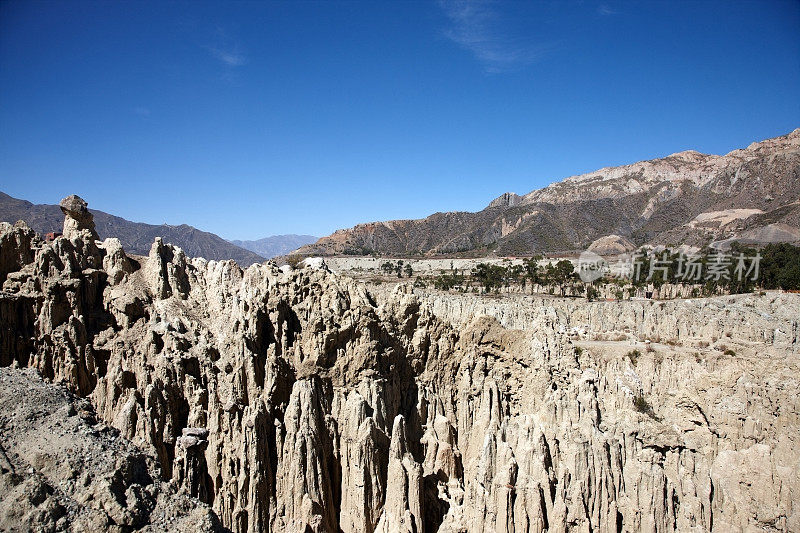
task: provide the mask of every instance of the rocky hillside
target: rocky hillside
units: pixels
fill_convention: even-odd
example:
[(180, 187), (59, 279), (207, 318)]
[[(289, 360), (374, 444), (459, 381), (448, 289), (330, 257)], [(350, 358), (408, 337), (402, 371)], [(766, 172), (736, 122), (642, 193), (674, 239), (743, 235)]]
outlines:
[[(264, 261), (264, 257), (258, 254), (231, 243), (214, 234), (202, 231), (185, 224), (177, 226), (163, 225), (155, 225), (133, 222), (100, 211), (92, 210), (95, 220), (97, 231), (101, 238), (112, 237), (117, 238), (129, 253), (146, 255), (154, 239), (159, 237), (180, 247), (189, 255), (217, 260), (232, 259), (243, 266)], [(59, 206), (46, 204), (33, 204), (27, 201), (14, 198), (0, 191), (0, 220), (12, 224), (21, 219), (39, 234), (62, 231), (63, 215)]]
[[(269, 262), (243, 269), (232, 262), (194, 259), (157, 238), (146, 257), (130, 258), (115, 239), (96, 242), (91, 217), (78, 206), (67, 211), (66, 235), (45, 244), (26, 225), (0, 226), (0, 366), (34, 367), (46, 381), (61, 382), (117, 433), (125, 449), (134, 444), (157, 465), (165, 489), (208, 505), (224, 527), (234, 531), (372, 532), (589, 531), (797, 531), (800, 527), (800, 482), (795, 474), (800, 457), (800, 365), (790, 346), (797, 343), (797, 328), (782, 337), (754, 334), (760, 323), (775, 329), (755, 308), (740, 319), (720, 323), (743, 325), (719, 333), (729, 344), (694, 348), (668, 345), (634, 355), (602, 342), (578, 349), (558, 312), (538, 312), (522, 330), (505, 329), (495, 318), (476, 316), (452, 326), (445, 311), (436, 316), (432, 305), (404, 288), (378, 293), (323, 268), (279, 269)], [(142, 521), (117, 525), (118, 507), (100, 497), (80, 499), (106, 529), (131, 530), (163, 518), (158, 497), (136, 496), (151, 482), (127, 475), (124, 467), (110, 482), (123, 516), (143, 516)], [(91, 489), (74, 487), (70, 471), (50, 455), (32, 452), (36, 445), (4, 434), (1, 442), (12, 466), (69, 495), (90, 493)], [(620, 327), (643, 328), (641, 312), (619, 307)], [(2, 483), (0, 514), (15, 511), (4, 502), (25, 492)], [(7, 398), (41, 386), (21, 384), (2, 389)], [(666, 321), (659, 327), (680, 337), (683, 322)], [(49, 406), (25, 419), (27, 425), (51, 414)], [(84, 431), (71, 418), (61, 432)], [(126, 452), (107, 443), (106, 456)], [(202, 521), (202, 506), (185, 509)], [(789, 295), (788, 307), (800, 305), (800, 295)], [(214, 527), (211, 520), (196, 523), (198, 531)], [(48, 439), (51, 431), (41, 430), (29, 438)], [(61, 441), (48, 441), (47, 449), (59, 448)]]
[(289, 234), (285, 235), (276, 235), (256, 240), (232, 240), (231, 242), (235, 245), (258, 254), (268, 259), (287, 254), (305, 245), (316, 242), (319, 238), (309, 235), (302, 235)]
[(36, 369), (0, 368), (0, 508), (0, 531), (13, 532), (48, 531), (120, 531), (143, 530), (168, 532), (225, 531), (210, 507), (178, 490), (174, 485), (162, 480), (157, 462), (127, 440), (119, 437), (119, 431), (98, 420), (91, 402), (84, 398), (77, 398), (63, 386), (45, 382)]
[(483, 254), (492, 251), (504, 256), (547, 251), (584, 250), (598, 239), (612, 235), (631, 240), (636, 246), (650, 243), (702, 245), (716, 241), (739, 237), (751, 243), (800, 240), (800, 133), (799, 129), (784, 136), (760, 142), (722, 156), (702, 154), (694, 151), (681, 152), (664, 158), (611, 168), (569, 178), (522, 196), (506, 192), (478, 213), (460, 212), (438, 213), (421, 220), (400, 220), (364, 224), (337, 232), (299, 250), (306, 255), (364, 254), (374, 251), (385, 254)]

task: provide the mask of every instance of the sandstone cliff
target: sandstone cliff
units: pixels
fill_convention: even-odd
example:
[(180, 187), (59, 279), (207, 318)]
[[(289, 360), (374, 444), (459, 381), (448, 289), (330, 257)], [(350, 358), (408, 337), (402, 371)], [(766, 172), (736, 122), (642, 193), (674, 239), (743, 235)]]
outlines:
[[(178, 248), (156, 239), (147, 258), (130, 258), (115, 240), (96, 241), (87, 227), (46, 244), (26, 227), (5, 225), (0, 228), (0, 270), (5, 276), (0, 303), (0, 364), (36, 368), (45, 379), (60, 382), (91, 405), (98, 417), (155, 460), (165, 483), (211, 507), (223, 526), (233, 531), (452, 531), (797, 531), (800, 527), (798, 361), (784, 345), (755, 336), (741, 353), (645, 352), (639, 359), (599, 347), (578, 350), (554, 312), (541, 312), (525, 330), (506, 329), (493, 318), (476, 316), (451, 324), (443, 312), (405, 288), (376, 296), (354, 281), (321, 269), (279, 269), (269, 262), (242, 270), (234, 263), (189, 258)], [(91, 500), (87, 505), (108, 529), (117, 523), (111, 510)]]

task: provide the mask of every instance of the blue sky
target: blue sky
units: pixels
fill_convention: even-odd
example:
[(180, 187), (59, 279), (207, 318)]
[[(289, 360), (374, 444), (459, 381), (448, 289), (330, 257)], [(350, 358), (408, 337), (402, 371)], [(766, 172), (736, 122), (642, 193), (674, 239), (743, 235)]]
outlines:
[(422, 217), (437, 211), (478, 210), (504, 191), (524, 193), (570, 175), (661, 156), (686, 149), (719, 154), (800, 127), (800, 2), (442, 2), (250, 3), (74, 2), (0, 2), (0, 191), (38, 203), (54, 203), (67, 194), (78, 193), (93, 207), (137, 221), (193, 225), (229, 238), (251, 239), (279, 233), (328, 234), (335, 229), (373, 220)]

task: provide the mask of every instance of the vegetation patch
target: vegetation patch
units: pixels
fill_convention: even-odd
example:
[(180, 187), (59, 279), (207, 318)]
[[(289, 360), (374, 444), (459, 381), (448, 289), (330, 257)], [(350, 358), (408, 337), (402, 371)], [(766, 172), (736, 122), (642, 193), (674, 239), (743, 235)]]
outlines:
[(635, 395), (633, 401), (634, 409), (638, 412), (645, 414), (651, 418), (655, 420), (661, 420), (655, 413), (650, 403), (641, 395)]

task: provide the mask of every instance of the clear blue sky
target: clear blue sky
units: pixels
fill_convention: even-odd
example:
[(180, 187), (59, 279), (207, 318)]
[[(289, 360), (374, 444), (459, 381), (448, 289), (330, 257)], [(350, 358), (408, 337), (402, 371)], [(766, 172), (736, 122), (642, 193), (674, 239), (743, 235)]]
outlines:
[(800, 128), (800, 2), (549, 2), (513, 3), (431, 2), (211, 3), (73, 2), (0, 2), (0, 191), (38, 203), (54, 203), (69, 193), (79, 193), (94, 207), (137, 221), (193, 225), (229, 238), (254, 238), (281, 233), (327, 234), (338, 228), (374, 220), (422, 217), (437, 211), (478, 210), (504, 191), (526, 192), (574, 174), (691, 149), (717, 154)]

